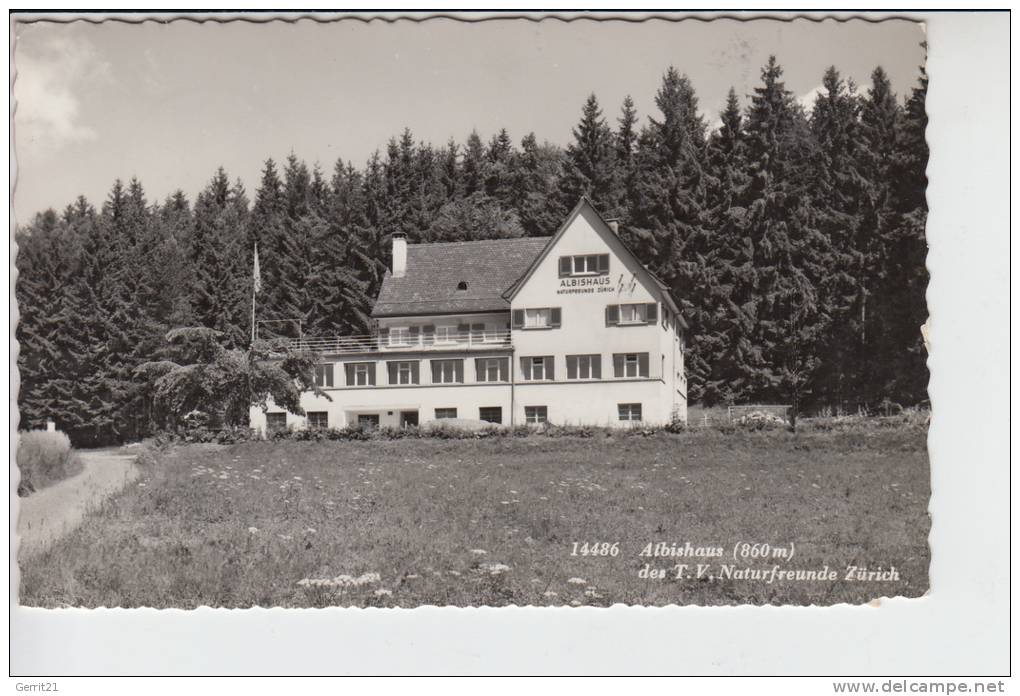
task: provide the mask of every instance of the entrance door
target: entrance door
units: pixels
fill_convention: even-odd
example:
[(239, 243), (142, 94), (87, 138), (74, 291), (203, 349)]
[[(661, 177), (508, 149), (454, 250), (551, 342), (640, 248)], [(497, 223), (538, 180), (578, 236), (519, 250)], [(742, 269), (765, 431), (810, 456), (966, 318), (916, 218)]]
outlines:
[(372, 428), (379, 428), (380, 418), (378, 414), (358, 414), (358, 423), (361, 428), (369, 429)]
[(419, 424), (419, 416), (418, 411), (402, 411), (400, 414), (400, 425), (402, 428), (407, 427), (417, 427)]

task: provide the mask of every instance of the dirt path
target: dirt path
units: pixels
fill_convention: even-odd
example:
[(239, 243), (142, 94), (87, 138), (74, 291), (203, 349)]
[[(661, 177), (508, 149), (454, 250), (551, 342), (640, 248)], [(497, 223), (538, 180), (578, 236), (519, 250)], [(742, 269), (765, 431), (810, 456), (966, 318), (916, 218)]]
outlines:
[(17, 529), (20, 540), (19, 556), (23, 558), (45, 551), (57, 540), (77, 527), (88, 512), (138, 477), (139, 473), (134, 464), (135, 456), (109, 452), (80, 452), (84, 466), (83, 471), (77, 475), (19, 500), (20, 506)]

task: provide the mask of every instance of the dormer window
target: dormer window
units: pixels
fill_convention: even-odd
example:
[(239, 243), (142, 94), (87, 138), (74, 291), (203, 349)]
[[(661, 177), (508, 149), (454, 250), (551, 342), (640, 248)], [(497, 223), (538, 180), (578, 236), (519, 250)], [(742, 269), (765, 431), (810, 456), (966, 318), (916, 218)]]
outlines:
[(609, 273), (609, 254), (589, 254), (587, 255), (565, 256), (559, 258), (559, 273), (560, 277), (605, 275)]
[(466, 281), (460, 281), (457, 286), (457, 290), (460, 291), (466, 291), (468, 287), (468, 285)]

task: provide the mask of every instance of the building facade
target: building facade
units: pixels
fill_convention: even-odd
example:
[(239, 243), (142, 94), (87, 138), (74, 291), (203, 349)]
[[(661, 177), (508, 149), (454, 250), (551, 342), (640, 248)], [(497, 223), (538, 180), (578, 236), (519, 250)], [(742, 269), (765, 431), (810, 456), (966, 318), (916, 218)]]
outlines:
[(684, 321), (667, 289), (630, 252), (607, 221), (584, 198), (553, 237), (410, 245), (398, 235), (393, 241), (393, 261), (372, 311), (377, 331), (371, 335), (301, 340), (301, 347), (316, 350), (323, 358), (316, 370), (316, 384), (329, 398), (308, 392), (301, 397), (306, 416), (291, 415), (270, 403), (267, 409), (252, 408), (251, 427), (266, 430), (290, 427), (407, 426), (451, 418), (479, 420), (501, 425), (542, 424), (621, 426), (686, 421), (687, 387), (684, 366)]

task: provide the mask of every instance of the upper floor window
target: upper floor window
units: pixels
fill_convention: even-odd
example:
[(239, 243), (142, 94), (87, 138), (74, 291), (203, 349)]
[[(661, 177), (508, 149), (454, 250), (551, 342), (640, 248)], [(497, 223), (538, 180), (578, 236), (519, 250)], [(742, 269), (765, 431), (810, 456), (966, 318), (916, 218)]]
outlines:
[(373, 361), (368, 363), (349, 363), (345, 364), (346, 382), (348, 386), (371, 386), (376, 384), (375, 371), (376, 365)]
[(386, 330), (387, 341), (385, 341), (389, 346), (394, 347), (415, 345), (419, 342), (419, 338), (421, 327), (415, 326), (409, 327), (392, 327)]
[(451, 360), (431, 360), (432, 382), (436, 384), (453, 383), (464, 383), (463, 368), (463, 359), (453, 359)]
[(597, 354), (588, 354), (584, 355), (566, 355), (567, 371), (567, 379), (601, 379), (601, 355)]
[(620, 325), (656, 324), (658, 319), (658, 303), (637, 303), (633, 304), (606, 305), (606, 326)]
[(613, 358), (614, 368), (614, 376), (617, 378), (649, 377), (649, 353), (629, 353), (627, 354), (614, 354)]
[(538, 329), (559, 328), (562, 324), (562, 312), (560, 307), (552, 307), (550, 308), (535, 308), (515, 309), (512, 313), (512, 327), (516, 329)]
[(315, 366), (315, 385), (319, 387), (334, 387), (334, 368), (333, 364), (319, 364)]
[(504, 382), (508, 381), (508, 358), (476, 358), (476, 378), (478, 382)]
[(530, 356), (521, 358), (521, 365), (524, 380), (531, 381), (554, 380), (554, 362), (552, 356)]
[(560, 277), (567, 276), (601, 275), (609, 274), (609, 254), (590, 254), (588, 255), (562, 256), (559, 260), (559, 273)]
[(396, 385), (404, 385), (419, 384), (419, 365), (418, 361), (392, 361), (387, 363), (389, 384)]

